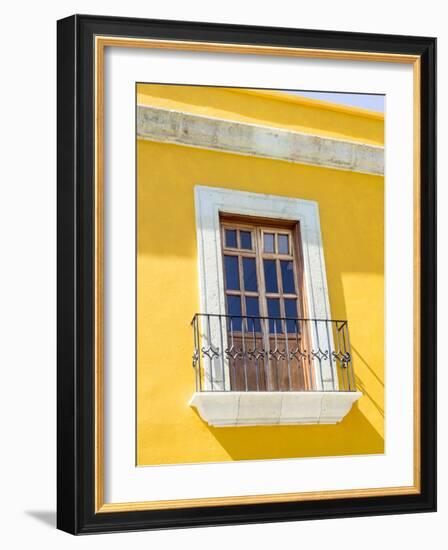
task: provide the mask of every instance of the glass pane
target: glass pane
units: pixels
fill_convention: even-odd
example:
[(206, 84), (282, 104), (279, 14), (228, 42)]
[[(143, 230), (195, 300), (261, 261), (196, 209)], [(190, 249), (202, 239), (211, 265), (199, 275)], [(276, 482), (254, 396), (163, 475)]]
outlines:
[(270, 233), (265, 233), (263, 234), (264, 242), (264, 251), (270, 253), (271, 253), (275, 252), (274, 247), (274, 234)]
[[(259, 312), (259, 304), (258, 297), (246, 297), (246, 313), (248, 317), (252, 316), (256, 317), (260, 315)], [(248, 331), (251, 332), (254, 330), (257, 332), (261, 332), (261, 327), (259, 319), (247, 319), (247, 325)]]
[(237, 248), (237, 231), (235, 230), (225, 229), (225, 243), (226, 247), (235, 248)]
[(295, 285), (294, 276), (293, 261), (281, 260), (280, 262), (282, 278), (283, 293), (291, 294), (295, 294)]
[(252, 239), (251, 232), (249, 231), (240, 231), (240, 247), (241, 249), (252, 250)]
[(227, 296), (227, 309), (229, 317), (230, 316), (234, 315), (238, 317), (232, 317), (228, 318), (228, 331), (241, 331), (242, 321), (241, 317), (241, 300), (240, 296)]
[(276, 260), (263, 260), (264, 268), (265, 282), (266, 292), (271, 293), (278, 293), (278, 285), (276, 267)]
[[(268, 317), (280, 317), (280, 302), (278, 298), (272, 298), (268, 299), (267, 298)], [(275, 333), (274, 326), (278, 334), (282, 332), (281, 320), (277, 319), (276, 320), (270, 319), (269, 322), (269, 329), (270, 333)]]
[(229, 290), (240, 290), (239, 278), (238, 257), (234, 256), (229, 256), (225, 255), (224, 258), (225, 267), (226, 289)]
[(243, 267), (244, 283), (244, 287), (246, 291), (252, 291), (257, 292), (258, 288), (257, 283), (256, 264), (254, 258), (243, 258)]
[(289, 254), (289, 235), (285, 234), (279, 234), (278, 237), (278, 252), (281, 254)]
[[(284, 299), (285, 311), (285, 316), (289, 318), (297, 318), (297, 308), (295, 299)], [(286, 321), (287, 329), (288, 333), (296, 333), (296, 325), (299, 332), (299, 327), (296, 321), (291, 321)]]

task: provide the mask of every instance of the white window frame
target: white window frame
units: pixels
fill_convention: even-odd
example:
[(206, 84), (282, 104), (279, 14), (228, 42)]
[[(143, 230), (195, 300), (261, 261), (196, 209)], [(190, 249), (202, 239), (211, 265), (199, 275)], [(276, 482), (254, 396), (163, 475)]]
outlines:
[[(234, 214), (300, 222), (300, 231), (304, 270), (304, 283), (309, 319), (331, 319), (329, 299), (318, 204), (316, 201), (287, 197), (196, 185), (194, 190), (197, 234), (200, 293), (200, 313), (226, 315), (220, 224), (220, 213)], [(212, 366), (204, 365), (204, 390), (230, 390), (230, 381), (228, 361), (224, 361), (224, 373), (221, 360)], [(322, 373), (318, 366), (318, 361), (313, 361), (317, 391), (338, 390), (338, 381), (335, 361), (323, 361)], [(322, 323), (318, 323), (311, 329), (311, 340), (312, 350), (319, 350), (318, 341), (328, 341), (327, 329)], [(206, 349), (209, 344), (207, 334), (200, 334), (202, 344)], [(218, 341), (218, 334), (212, 333), (217, 330), (212, 328), (211, 341)], [(330, 343), (333, 350), (332, 334), (330, 330)], [(223, 341), (227, 341), (226, 334)]]

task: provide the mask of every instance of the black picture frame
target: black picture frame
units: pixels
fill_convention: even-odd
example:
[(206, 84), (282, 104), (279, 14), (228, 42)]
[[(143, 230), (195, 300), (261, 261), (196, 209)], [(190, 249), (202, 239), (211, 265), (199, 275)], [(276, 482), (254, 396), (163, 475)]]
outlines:
[[(217, 525), (363, 516), (436, 511), (436, 156), (436, 38), (263, 27), (78, 15), (57, 21), (57, 81), (58, 103), (57, 110), (58, 248), (58, 285), (57, 300), (58, 332), (57, 415), (58, 419), (57, 494), (57, 528), (73, 534)], [(94, 190), (95, 137), (94, 118), (94, 39), (96, 35), (238, 44), (415, 55), (420, 57), (421, 76), (420, 173), (421, 182), (420, 215), (421, 255), (420, 288), (421, 394), (420, 440), (421, 444), (421, 474), (419, 494), (235, 505), (95, 513), (95, 468), (94, 287), (95, 265), (94, 228), (95, 217)]]

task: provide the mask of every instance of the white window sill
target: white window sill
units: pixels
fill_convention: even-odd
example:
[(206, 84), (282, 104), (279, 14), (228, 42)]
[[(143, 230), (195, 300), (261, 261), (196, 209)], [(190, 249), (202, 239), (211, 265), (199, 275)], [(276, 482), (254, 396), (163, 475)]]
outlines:
[(190, 406), (196, 408), (201, 418), (211, 426), (220, 427), (273, 425), (328, 424), (334, 424), (340, 422), (348, 413), (353, 405), (361, 396), (362, 392), (301, 391), (297, 392), (239, 392), (228, 391), (226, 392), (195, 392), (190, 402)]

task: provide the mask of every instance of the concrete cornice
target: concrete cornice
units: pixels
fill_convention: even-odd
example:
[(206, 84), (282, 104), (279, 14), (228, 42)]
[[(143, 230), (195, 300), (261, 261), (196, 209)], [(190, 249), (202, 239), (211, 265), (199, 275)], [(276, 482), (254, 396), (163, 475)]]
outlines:
[(150, 106), (137, 105), (137, 136), (142, 139), (228, 152), (239, 154), (349, 171), (379, 175), (384, 175), (384, 148), (380, 146), (304, 133), (272, 127), (225, 119), (214, 118), (196, 114)]

